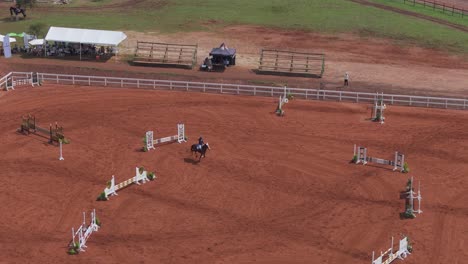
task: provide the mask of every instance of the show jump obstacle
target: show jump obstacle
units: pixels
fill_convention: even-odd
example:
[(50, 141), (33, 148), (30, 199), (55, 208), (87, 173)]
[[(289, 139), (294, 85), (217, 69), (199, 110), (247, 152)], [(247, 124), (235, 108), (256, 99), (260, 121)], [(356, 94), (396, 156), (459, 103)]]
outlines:
[[(380, 255), (376, 260), (374, 252), (372, 254), (372, 264), (388, 264), (392, 262), (397, 259), (402, 259), (402, 260), (407, 257), (410, 253), (411, 247), (409, 246), (408, 239), (409, 238), (405, 237), (399, 241), (399, 248), (397, 252), (393, 253), (393, 236), (391, 246), (387, 251), (383, 252), (382, 251)], [(386, 258), (386, 260), (385, 261), (382, 259)]]
[(83, 222), (80, 226), (75, 232), (74, 228), (72, 226), (72, 241), (69, 246), (71, 247), (69, 248), (75, 248), (78, 252), (82, 251), (86, 251), (83, 249), (86, 248), (86, 243), (89, 238), (93, 232), (98, 231), (99, 227), (99, 225), (96, 218), (96, 214), (95, 209), (90, 213), (91, 218), (91, 222), (87, 227), (86, 223), (85, 212), (83, 212)]
[(393, 161), (372, 157), (368, 157), (367, 154), (367, 148), (359, 146), (354, 145), (354, 157), (356, 157), (355, 163), (357, 164), (361, 163), (365, 165), (369, 162), (386, 165), (394, 166), (393, 170), (399, 170), (400, 172), (404, 172), (404, 154), (402, 154), (397, 151), (395, 153), (395, 157)]
[(287, 88), (285, 85), (284, 90), (284, 95), (279, 97), (279, 102), (276, 110), (276, 114), (279, 116), (283, 116), (285, 112), (283, 109), (283, 105), (289, 102), (289, 100), (287, 94)]
[(140, 173), (140, 169), (136, 166), (136, 175), (133, 177), (125, 181), (115, 185), (115, 181), (114, 174), (108, 185), (104, 190), (104, 195), (107, 200), (109, 196), (117, 195), (117, 191), (129, 186), (130, 185), (134, 183), (140, 186), (140, 182), (144, 184), (145, 183), (151, 179), (148, 178), (148, 174), (147, 171), (141, 171)]
[(65, 137), (63, 131), (63, 127), (59, 127), (56, 121), (55, 126), (54, 128), (50, 123), (49, 129), (43, 128), (36, 125), (36, 120), (34, 115), (29, 115), (27, 116), (23, 116), (20, 131), (21, 132), (26, 134), (35, 133), (35, 134), (40, 133), (47, 135), (49, 135), (49, 143), (53, 144), (52, 143), (61, 141), (65, 140)]
[[(419, 183), (417, 196), (415, 196), (416, 193), (414, 192), (413, 183), (413, 177), (408, 181), (407, 192), (408, 196), (407, 197), (408, 201), (406, 204), (406, 208), (405, 213), (406, 215), (410, 215), (415, 218), (415, 213), (420, 214), (422, 213), (421, 206), (421, 202), (422, 198), (420, 190), (420, 183)], [(418, 201), (418, 208), (419, 209), (415, 210), (414, 205), (414, 201), (415, 197)]]
[(383, 92), (381, 98), (377, 99), (374, 104), (371, 118), (372, 121), (379, 122), (382, 124), (384, 123), (385, 119), (384, 115), (384, 111), (386, 108), (386, 106), (383, 101)]
[(259, 73), (274, 74), (298, 75), (321, 78), (324, 72), (325, 60), (325, 54), (295, 52), (283, 50), (275, 50), (261, 49), (260, 60), (258, 71)]
[(197, 51), (198, 45), (190, 45), (174, 44), (162, 43), (144, 42), (138, 41), (134, 59), (133, 61), (135, 64), (156, 65), (172, 67), (184, 67), (192, 69), (196, 65)]
[(148, 151), (151, 149), (155, 149), (155, 146), (159, 144), (171, 142), (175, 142), (177, 141), (179, 143), (186, 142), (185, 135), (185, 129), (184, 124), (177, 124), (177, 129), (178, 131), (176, 135), (162, 138), (156, 139), (153, 138), (153, 131), (147, 131), (146, 134), (146, 147)]

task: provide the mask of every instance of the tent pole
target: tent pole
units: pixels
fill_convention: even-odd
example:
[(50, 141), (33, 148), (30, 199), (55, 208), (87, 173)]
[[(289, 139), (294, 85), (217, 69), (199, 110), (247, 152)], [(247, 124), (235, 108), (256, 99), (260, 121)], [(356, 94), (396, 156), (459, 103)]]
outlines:
[(81, 59), (82, 53), (81, 55), (82, 51), (82, 46), (81, 48), (82, 44), (80, 42), (80, 62), (82, 58)]

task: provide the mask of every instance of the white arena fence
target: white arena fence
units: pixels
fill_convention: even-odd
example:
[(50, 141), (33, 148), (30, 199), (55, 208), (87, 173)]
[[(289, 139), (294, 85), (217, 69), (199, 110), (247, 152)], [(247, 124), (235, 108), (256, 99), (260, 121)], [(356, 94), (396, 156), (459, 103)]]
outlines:
[(12, 74), (11, 72), (6, 75), (0, 78), (0, 88), (2, 89), (6, 89), (7, 85), (7, 81), (8, 79)]
[[(107, 87), (148, 89), (181, 91), (243, 95), (270, 97), (277, 97), (284, 94), (284, 87), (263, 86), (232, 84), (179, 81), (146, 79), (94, 76), (75, 75), (46, 73), (37, 73), (37, 77), (41, 83), (52, 83), (68, 85), (103, 86)], [(468, 100), (459, 98), (430, 97), (422, 96), (359, 92), (313, 89), (295, 88), (287, 87), (287, 93), (292, 95), (298, 99), (363, 103), (373, 103), (378, 99), (383, 99), (386, 104), (419, 107), (452, 109), (467, 110), (468, 106)], [(12, 77), (13, 85), (20, 85), (22, 81), (32, 79), (33, 72), (12, 72), (0, 79), (0, 87), (5, 88), (8, 77)]]

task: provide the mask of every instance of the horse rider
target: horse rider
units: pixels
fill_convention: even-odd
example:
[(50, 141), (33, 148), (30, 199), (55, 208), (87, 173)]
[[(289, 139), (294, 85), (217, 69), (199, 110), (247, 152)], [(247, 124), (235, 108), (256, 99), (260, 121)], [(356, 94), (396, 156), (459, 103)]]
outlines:
[(17, 4), (14, 6), (15, 10), (16, 13), (20, 13), (21, 11), (21, 5), (19, 4)]
[(204, 144), (203, 138), (200, 136), (198, 140), (198, 142), (197, 149), (200, 150), (202, 149), (202, 147)]

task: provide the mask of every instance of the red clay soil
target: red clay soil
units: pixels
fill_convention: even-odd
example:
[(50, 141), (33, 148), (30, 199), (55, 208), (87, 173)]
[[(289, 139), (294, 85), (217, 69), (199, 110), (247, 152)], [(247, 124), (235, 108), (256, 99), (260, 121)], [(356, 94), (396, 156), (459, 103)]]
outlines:
[[(0, 65), (5, 65), (11, 71), (34, 71), (76, 74), (147, 78), (190, 80), (195, 81), (237, 83), (298, 87), (319, 88), (321, 82), (324, 89), (342, 89), (344, 72), (349, 72), (351, 77), (351, 90), (356, 91), (443, 96), (452, 96), (463, 97), (468, 95), (466, 88), (468, 61), (467, 56), (450, 54), (446, 52), (406, 45), (381, 39), (348, 35), (326, 35), (297, 30), (285, 30), (252, 26), (231, 26), (221, 29), (214, 29), (210, 32), (187, 32), (172, 34), (147, 34), (132, 32), (125, 32), (129, 37), (122, 46), (121, 51), (133, 55), (137, 40), (173, 43), (199, 43), (198, 64), (202, 61), (215, 44), (224, 42), (238, 50), (237, 65), (228, 69), (222, 73), (214, 73), (200, 72), (197, 66), (194, 70), (131, 66), (125, 60), (126, 56), (119, 56), (119, 60), (112, 59), (106, 62), (80, 61), (34, 58), (24, 59), (17, 57), (7, 60), (0, 57)], [(269, 48), (324, 53), (326, 58), (324, 75), (322, 79), (263, 75), (256, 74), (253, 70), (258, 68), (259, 52), (263, 48)]]
[[(285, 106), (286, 116), (280, 119), (274, 113), (276, 99), (193, 93), (45, 85), (39, 88), (19, 88), (0, 97), (1, 157), (3, 183), (0, 188), (0, 201), (3, 206), (0, 222), (0, 243), (2, 247), (2, 261), (9, 263), (35, 262), (40, 263), (333, 263), (369, 263), (372, 251), (387, 250), (391, 236), (409, 235), (415, 251), (404, 261), (408, 264), (462, 263), (468, 256), (466, 249), (468, 206), (467, 181), (468, 161), (466, 134), (468, 127), (468, 112), (388, 106), (385, 125), (370, 122), (368, 105), (293, 100)], [(22, 114), (35, 113), (38, 125), (45, 126), (57, 120), (72, 143), (64, 146), (64, 161), (58, 161), (58, 148), (47, 143), (44, 137), (16, 133)], [(88, 240), (88, 250), (75, 257), (66, 255), (67, 245), (71, 238), (71, 227), (81, 224), (83, 212), (95, 208), (103, 227)], [(411, 169), (410, 175), (393, 172), (390, 167), (353, 165), (348, 163), (352, 156), (353, 144), (367, 146), (371, 156), (391, 159), (395, 150), (403, 152)], [(157, 180), (138, 186), (130, 186), (106, 202), (94, 201), (113, 174), (119, 182), (134, 176), (134, 166), (142, 166), (157, 173)], [(412, 220), (403, 220), (398, 216), (404, 209), (404, 202), (399, 197), (409, 176), (421, 181), (424, 213)], [(164, 145), (148, 153), (140, 152), (145, 131), (154, 130), (156, 138), (175, 134), (177, 121), (185, 123), (189, 143)], [(196, 162), (189, 152), (190, 147), (201, 134), (212, 148), (200, 163)]]

